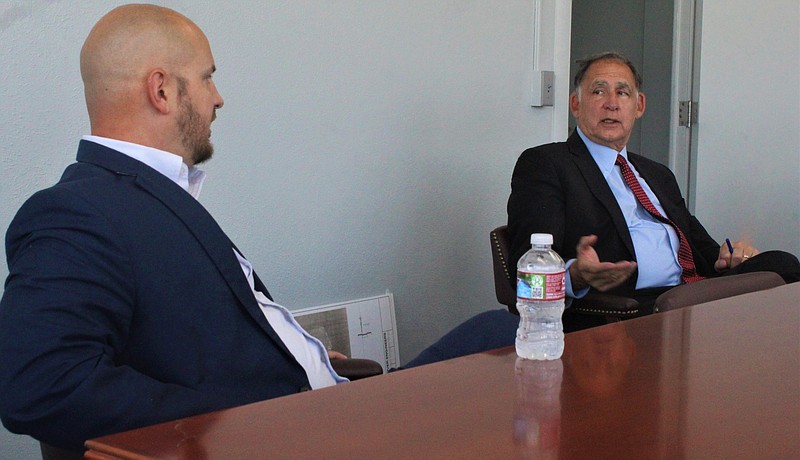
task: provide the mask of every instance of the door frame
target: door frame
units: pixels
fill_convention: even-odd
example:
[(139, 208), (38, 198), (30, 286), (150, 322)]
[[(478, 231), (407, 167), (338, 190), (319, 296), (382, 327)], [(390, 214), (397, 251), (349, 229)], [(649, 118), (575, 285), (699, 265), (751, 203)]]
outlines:
[[(673, 172), (687, 202), (688, 209), (693, 213), (695, 208), (696, 172), (697, 119), (694, 115), (699, 115), (699, 87), (698, 83), (700, 64), (700, 43), (702, 0), (675, 0), (673, 31), (673, 55), (671, 99), (669, 167)], [(680, 101), (692, 101), (691, 122), (688, 127), (679, 125)]]

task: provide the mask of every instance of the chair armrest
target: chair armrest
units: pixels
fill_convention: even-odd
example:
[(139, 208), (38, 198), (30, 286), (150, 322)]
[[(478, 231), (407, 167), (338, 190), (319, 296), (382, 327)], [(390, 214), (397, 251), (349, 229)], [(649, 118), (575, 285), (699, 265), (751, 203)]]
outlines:
[(610, 294), (596, 293), (593, 292), (580, 299), (575, 299), (570, 309), (576, 313), (625, 319), (639, 315), (639, 303), (634, 299)]
[(83, 454), (70, 451), (53, 446), (43, 442), (40, 442), (40, 447), (43, 460), (81, 460), (85, 457)]
[(331, 364), (335, 372), (339, 375), (352, 381), (383, 374), (383, 369), (379, 363), (375, 361), (367, 359), (351, 358), (345, 359), (332, 359)]
[(771, 288), (786, 284), (781, 276), (773, 272), (752, 272), (706, 279), (692, 283), (681, 285), (671, 289), (657, 298), (655, 302), (655, 311), (663, 312), (720, 299)]

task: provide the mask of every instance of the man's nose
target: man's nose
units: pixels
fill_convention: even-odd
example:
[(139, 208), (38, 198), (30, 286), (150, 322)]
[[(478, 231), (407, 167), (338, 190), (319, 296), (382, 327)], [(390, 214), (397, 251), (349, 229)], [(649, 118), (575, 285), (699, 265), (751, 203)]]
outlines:
[(214, 87), (215, 99), (215, 103), (214, 105), (215, 109), (219, 109), (223, 107), (224, 105), (224, 100), (219, 92), (216, 87), (215, 85)]
[(612, 93), (607, 96), (604, 102), (604, 108), (608, 110), (618, 110), (619, 108), (618, 97), (614, 94)]

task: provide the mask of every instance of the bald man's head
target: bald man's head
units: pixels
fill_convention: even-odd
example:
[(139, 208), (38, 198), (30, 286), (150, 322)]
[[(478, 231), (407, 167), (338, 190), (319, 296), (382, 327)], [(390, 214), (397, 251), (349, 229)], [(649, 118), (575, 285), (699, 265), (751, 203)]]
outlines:
[(146, 78), (147, 72), (154, 67), (177, 67), (191, 58), (194, 52), (192, 39), (202, 34), (198, 27), (187, 18), (172, 10), (152, 5), (125, 5), (112, 10), (97, 23), (88, 36), (81, 51), (81, 72), (84, 83), (88, 103), (110, 96), (120, 97), (122, 92)]
[[(186, 143), (210, 145), (208, 138), (215, 110), (222, 106), (222, 100), (211, 80), (215, 67), (207, 39), (199, 27), (186, 17), (170, 9), (152, 5), (132, 4), (116, 8), (101, 18), (88, 35), (81, 51), (80, 62), (87, 106), (93, 134), (146, 145), (182, 155), (189, 164), (210, 158), (210, 151), (204, 154), (193, 153)], [(192, 143), (185, 140), (186, 136), (193, 136)]]

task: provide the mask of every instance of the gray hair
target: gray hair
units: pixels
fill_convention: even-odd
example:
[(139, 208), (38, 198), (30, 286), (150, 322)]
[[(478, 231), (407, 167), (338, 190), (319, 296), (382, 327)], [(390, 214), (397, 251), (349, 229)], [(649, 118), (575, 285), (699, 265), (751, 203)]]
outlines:
[(574, 85), (573, 90), (578, 91), (588, 69), (593, 63), (600, 61), (615, 61), (625, 65), (630, 69), (634, 77), (636, 87), (634, 89), (638, 91), (642, 85), (642, 79), (641, 75), (630, 60), (619, 52), (605, 52), (597, 54), (575, 61), (578, 65), (578, 70), (574, 78), (573, 85)]

